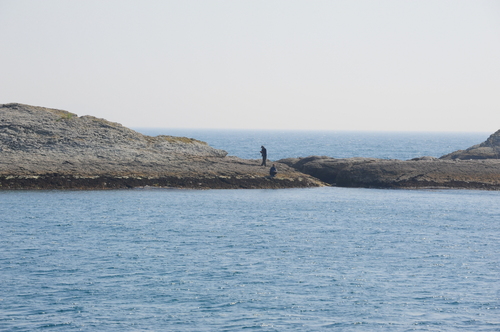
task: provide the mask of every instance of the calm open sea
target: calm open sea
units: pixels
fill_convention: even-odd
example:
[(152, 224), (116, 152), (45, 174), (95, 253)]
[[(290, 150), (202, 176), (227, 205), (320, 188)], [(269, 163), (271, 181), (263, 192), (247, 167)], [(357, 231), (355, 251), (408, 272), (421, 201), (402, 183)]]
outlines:
[[(0, 331), (235, 331), (244, 329), (264, 331), (500, 331), (500, 192), (449, 190), (392, 190), (329, 188), (277, 190), (202, 190), (142, 189), (106, 191), (0, 191)], [(296, 151), (297, 155), (324, 154), (334, 156), (373, 156), (404, 159), (422, 155), (440, 155), (484, 141), (489, 134), (472, 138), (467, 134), (449, 141), (450, 151), (434, 151), (427, 146), (434, 138), (386, 135), (398, 152), (393, 153), (372, 134), (364, 143), (360, 137), (346, 148), (334, 141), (350, 142), (347, 138), (321, 141), (322, 134), (299, 137), (291, 131), (289, 139), (278, 133), (264, 132), (270, 140), (248, 134), (245, 140), (248, 148), (242, 149), (236, 137), (217, 140), (214, 132), (211, 137), (192, 136), (244, 158), (246, 149), (256, 159), (261, 144), (268, 144), (271, 160), (293, 155), (279, 155), (278, 151)], [(324, 145), (335, 146), (332, 153), (321, 153)], [(353, 150), (356, 145), (371, 154)], [(377, 145), (387, 152), (377, 153)], [(457, 148), (457, 139), (465, 144)]]
[(248, 159), (261, 159), (260, 148), (262, 144), (268, 149), (268, 159), (275, 160), (292, 157), (305, 157), (313, 155), (326, 156), (337, 158), (362, 157), (372, 157), (386, 159), (399, 159), (403, 160), (425, 156), (439, 157), (460, 149), (465, 149), (485, 141), (493, 133), (449, 133), (421, 132), (360, 132), (338, 131), (289, 131), (221, 130), (138, 128), (141, 133), (154, 136), (162, 134), (164, 135), (183, 136), (194, 138), (207, 142), (210, 146), (227, 151), (230, 155)]

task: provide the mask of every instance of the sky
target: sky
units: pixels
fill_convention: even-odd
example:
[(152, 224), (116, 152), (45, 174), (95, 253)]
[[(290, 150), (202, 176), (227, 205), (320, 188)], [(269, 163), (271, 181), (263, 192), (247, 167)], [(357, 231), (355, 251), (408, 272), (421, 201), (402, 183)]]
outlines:
[(500, 128), (500, 1), (424, 0), (415, 1), (395, 0), (304, 1), (290, 0), (187, 0), (180, 1), (123, 0), (0, 0), (0, 103), (19, 103), (66, 110), (80, 115), (92, 115), (131, 127), (319, 130), (496, 132)]

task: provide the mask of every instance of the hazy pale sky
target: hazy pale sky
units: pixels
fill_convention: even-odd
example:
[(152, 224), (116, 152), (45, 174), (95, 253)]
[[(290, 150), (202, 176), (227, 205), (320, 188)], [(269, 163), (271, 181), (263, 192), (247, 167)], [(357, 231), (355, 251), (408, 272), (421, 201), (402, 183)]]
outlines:
[(0, 104), (13, 102), (62, 109), (82, 115), (93, 115), (131, 127), (363, 130), (464, 131), (494, 132), (500, 128), (500, 1), (462, 0), (327, 1), (263, 0), (186, 1), (112, 0), (59, 1), (55, 0), (0, 0)]

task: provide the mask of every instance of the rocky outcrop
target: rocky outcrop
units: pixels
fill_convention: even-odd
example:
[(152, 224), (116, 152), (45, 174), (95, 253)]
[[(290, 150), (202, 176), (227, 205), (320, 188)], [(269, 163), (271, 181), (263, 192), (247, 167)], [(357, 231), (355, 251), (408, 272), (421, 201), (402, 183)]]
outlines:
[(387, 188), (443, 188), (500, 190), (500, 160), (472, 160), (462, 161), (442, 160), (434, 158), (418, 158), (414, 160), (403, 161), (399, 160), (387, 160), (371, 158), (358, 158), (338, 159), (326, 157), (312, 157), (297, 159), (285, 159), (280, 161), (305, 173), (312, 175), (329, 184), (344, 187)]
[(344, 187), (389, 188), (456, 188), (500, 190), (500, 160), (497, 156), (500, 151), (500, 131), (497, 131), (484, 142), (468, 149), (454, 152), (440, 158), (428, 157), (415, 158), (407, 161), (395, 160), (387, 160), (371, 158), (359, 158), (337, 159), (329, 157), (312, 156), (307, 158), (285, 159), (280, 161), (300, 171), (313, 176), (329, 184)]
[(81, 116), (65, 111), (19, 104), (0, 104), (0, 189), (41, 188), (45, 189), (56, 188), (128, 188), (142, 186), (189, 188), (280, 188), (318, 186), (322, 183), (285, 165), (278, 165), (280, 171), (277, 178), (268, 179), (268, 169), (261, 167), (257, 160), (246, 160), (228, 156), (226, 151), (213, 148), (203, 142), (191, 138), (168, 136), (146, 136), (118, 124), (90, 116)]
[(223, 157), (227, 155), (225, 151), (212, 148), (205, 143), (197, 140), (182, 137), (164, 136), (151, 137), (138, 133), (119, 124), (90, 116), (78, 117), (76, 114), (64, 111), (18, 104), (0, 105), (0, 147), (4, 152), (50, 154), (55, 158), (61, 157), (83, 159), (87, 157), (110, 158), (114, 160), (128, 160), (147, 157), (161, 156), (173, 158), (177, 155), (183, 155), (213, 157)]
[(459, 150), (446, 155), (441, 157), (440, 159), (447, 160), (467, 160), (490, 159), (500, 159), (500, 130), (499, 130), (493, 134), (484, 142), (480, 144), (471, 147), (465, 150)]
[(496, 160), (480, 161), (438, 161), (382, 161), (374, 163), (355, 166), (349, 169), (345, 169), (340, 172), (337, 177), (336, 182), (338, 186), (351, 187), (384, 188), (443, 188), (466, 189), (487, 189), (496, 190), (500, 189), (500, 161)]

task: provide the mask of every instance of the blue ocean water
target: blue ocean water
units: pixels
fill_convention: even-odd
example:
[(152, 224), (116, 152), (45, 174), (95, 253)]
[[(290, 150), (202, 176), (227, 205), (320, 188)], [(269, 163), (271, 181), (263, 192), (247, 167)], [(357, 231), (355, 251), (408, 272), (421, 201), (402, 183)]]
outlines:
[[(0, 191), (0, 331), (234, 331), (243, 329), (267, 331), (500, 331), (500, 192), (491, 191), (449, 190), (386, 190), (329, 187), (325, 188), (273, 190), (196, 190), (150, 189), (96, 191)], [(413, 148), (424, 152), (424, 146)]]
[(366, 132), (344, 131), (283, 131), (261, 130), (231, 130), (195, 129), (140, 128), (135, 129), (144, 134), (154, 136), (162, 134), (164, 135), (183, 136), (194, 138), (207, 142), (210, 146), (227, 151), (229, 155), (236, 156), (247, 159), (261, 159), (260, 148), (262, 144), (268, 149), (268, 159), (275, 160), (292, 157), (305, 157), (313, 155), (326, 156), (337, 158), (362, 157), (371, 157), (385, 159), (396, 159), (405, 160), (425, 156), (439, 157), (457, 150), (465, 149), (485, 141), (493, 133), (420, 132)]

